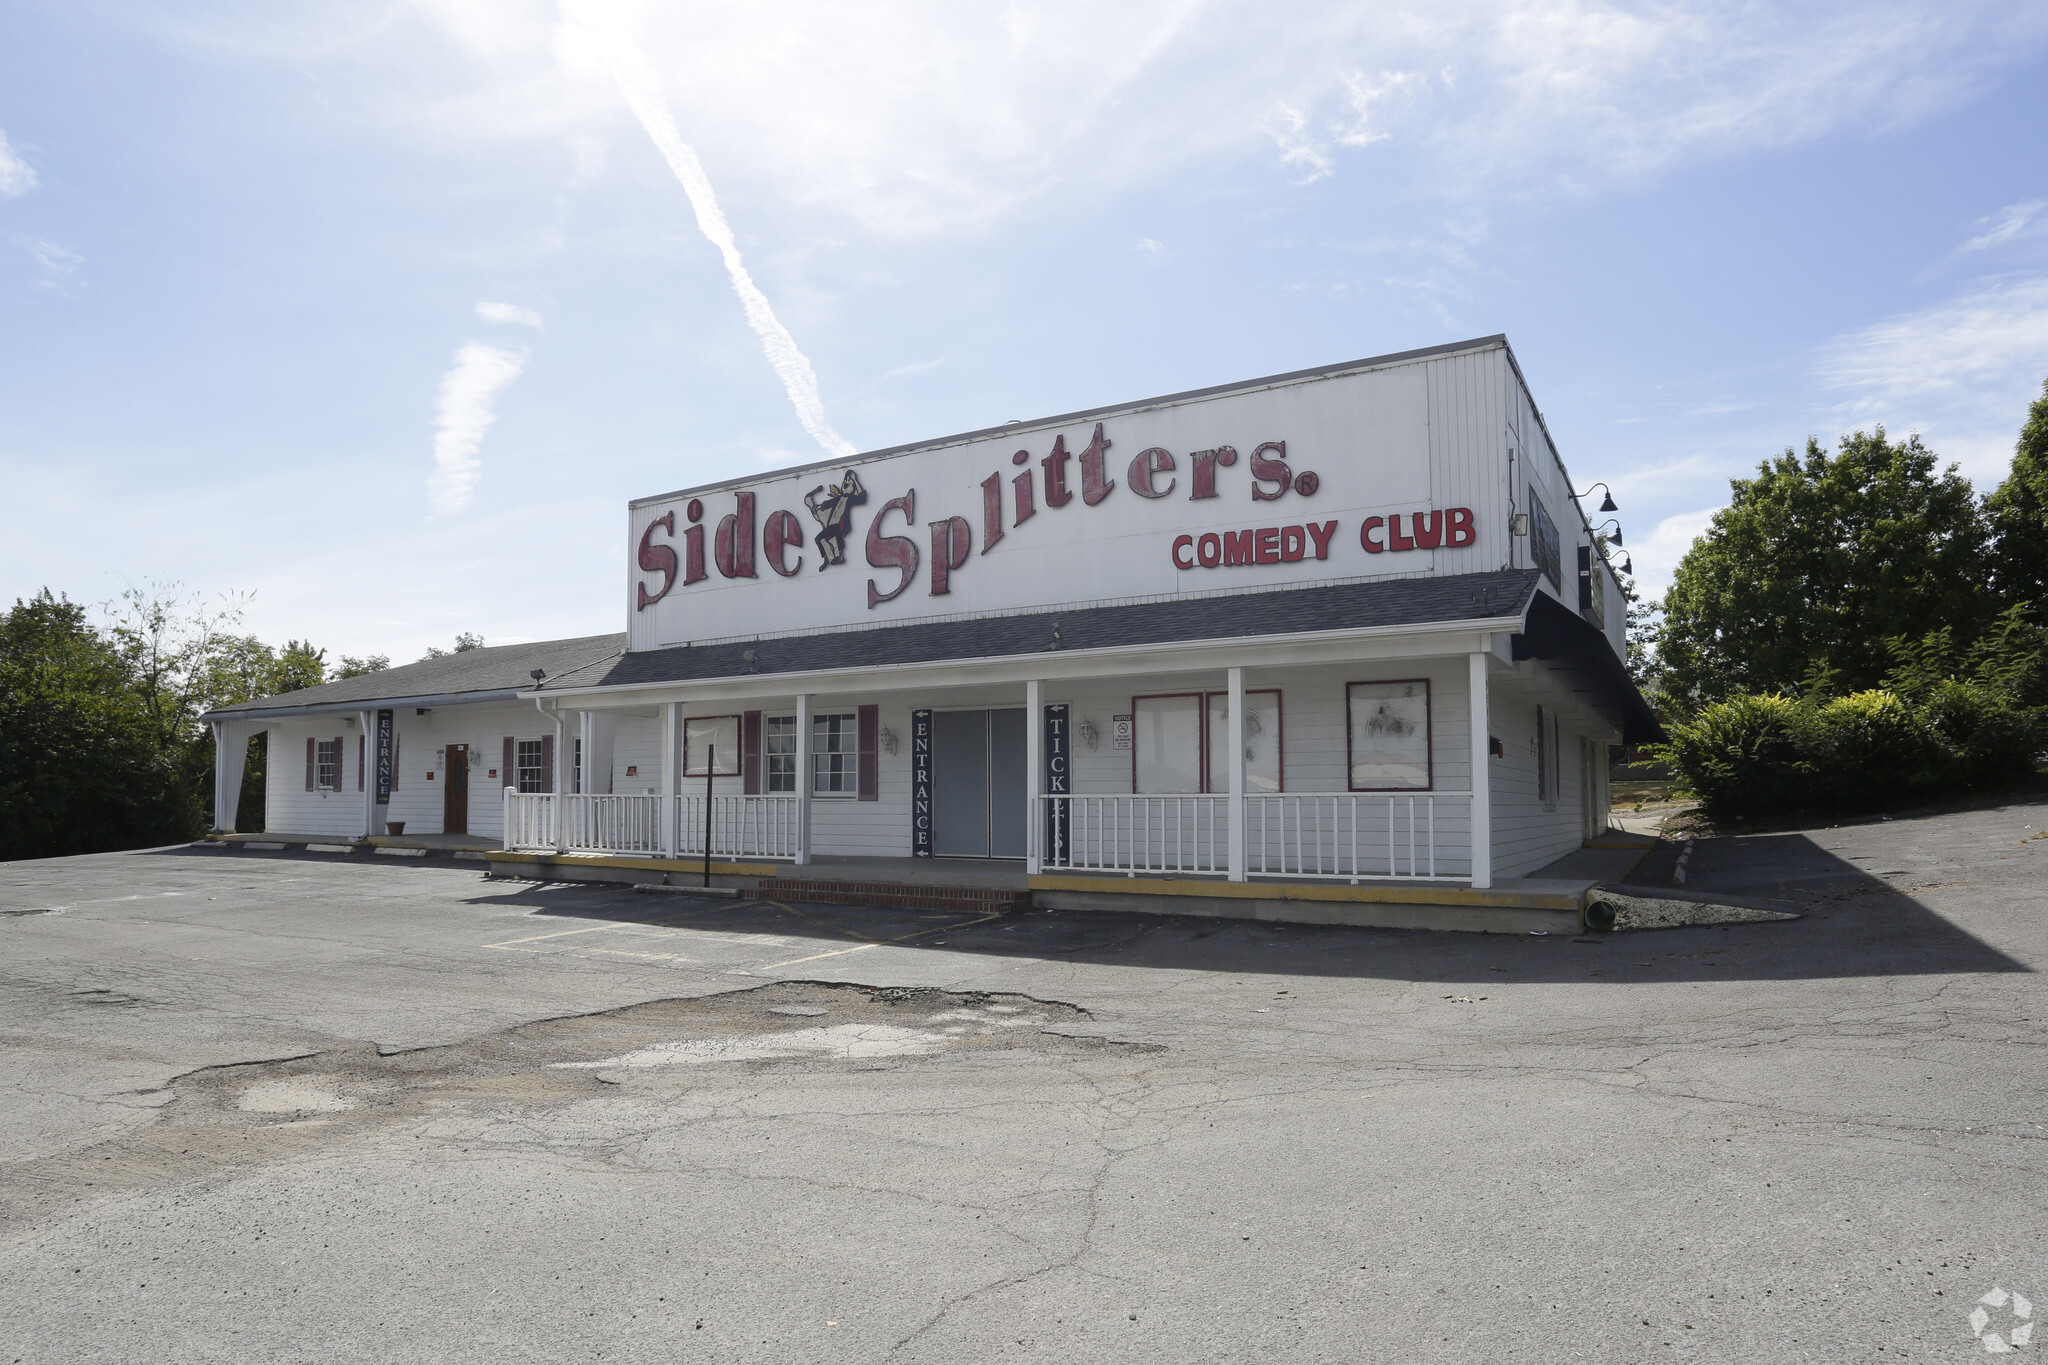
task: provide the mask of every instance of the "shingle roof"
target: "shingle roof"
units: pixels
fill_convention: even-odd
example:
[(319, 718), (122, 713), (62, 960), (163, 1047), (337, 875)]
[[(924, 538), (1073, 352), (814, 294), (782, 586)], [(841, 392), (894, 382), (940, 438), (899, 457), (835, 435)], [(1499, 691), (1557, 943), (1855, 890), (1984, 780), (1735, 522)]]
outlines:
[(628, 637), (621, 633), (468, 650), (224, 708), (209, 714), (221, 717), (273, 710), (426, 697), (455, 697), (464, 694), (510, 693), (532, 688), (531, 671), (541, 667), (551, 677), (623, 654)]
[(672, 682), (1005, 657), (1061, 650), (1082, 650), (1355, 629), (1413, 626), (1469, 620), (1521, 620), (1540, 571), (1517, 569), (1465, 575), (1408, 578), (1237, 595), (879, 627), (860, 630), (641, 651), (548, 678), (544, 690)]

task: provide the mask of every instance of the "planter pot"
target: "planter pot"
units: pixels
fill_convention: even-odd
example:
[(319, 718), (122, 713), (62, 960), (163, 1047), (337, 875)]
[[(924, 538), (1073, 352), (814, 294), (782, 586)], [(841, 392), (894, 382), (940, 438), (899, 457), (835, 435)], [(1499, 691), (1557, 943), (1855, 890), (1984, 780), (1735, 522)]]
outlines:
[(403, 835), (406, 821), (391, 821), (386, 823), (387, 834), (392, 837), (398, 837)]

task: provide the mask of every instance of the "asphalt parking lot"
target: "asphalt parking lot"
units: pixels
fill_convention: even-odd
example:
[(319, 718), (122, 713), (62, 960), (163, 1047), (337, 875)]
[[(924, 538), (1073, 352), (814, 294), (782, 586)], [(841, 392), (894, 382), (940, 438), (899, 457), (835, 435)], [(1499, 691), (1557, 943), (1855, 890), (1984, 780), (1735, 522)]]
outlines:
[(1571, 937), (1500, 937), (1047, 913), (935, 916), (486, 881), (479, 869), (182, 849), (0, 866), (0, 1361), (1646, 1361), (1968, 1360), (2011, 1338), (2048, 1299), (2048, 991), (2048, 806), (2038, 804), (1701, 844), (1689, 885), (1798, 909), (1796, 921)]

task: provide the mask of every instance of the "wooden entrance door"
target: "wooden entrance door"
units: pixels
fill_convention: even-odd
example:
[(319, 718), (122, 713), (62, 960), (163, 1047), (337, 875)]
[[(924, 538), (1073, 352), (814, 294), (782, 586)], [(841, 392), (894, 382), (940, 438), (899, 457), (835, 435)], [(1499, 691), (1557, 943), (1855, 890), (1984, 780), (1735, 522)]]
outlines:
[(465, 744), (449, 744), (445, 752), (443, 833), (467, 834), (469, 747)]

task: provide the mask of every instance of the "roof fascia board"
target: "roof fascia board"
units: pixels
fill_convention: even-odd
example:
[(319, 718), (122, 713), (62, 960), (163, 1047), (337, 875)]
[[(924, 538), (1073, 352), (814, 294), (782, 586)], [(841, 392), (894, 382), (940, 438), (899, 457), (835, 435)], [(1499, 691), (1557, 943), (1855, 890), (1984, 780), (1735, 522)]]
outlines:
[[(898, 691), (927, 687), (1027, 681), (1082, 681), (1123, 674), (1204, 672), (1241, 663), (1246, 650), (1258, 650), (1260, 667), (1483, 652), (1492, 649), (1490, 636), (1520, 631), (1522, 615), (1475, 618), (1440, 623), (1230, 638), (1226, 640), (1140, 645), (877, 666), (873, 668), (736, 676), (553, 690), (536, 695), (593, 699), (600, 704), (577, 709), (606, 709), (602, 699), (615, 698), (618, 706), (642, 705), (653, 694), (712, 700), (749, 696), (860, 691)], [(1404, 647), (1413, 640), (1423, 648)]]
[(919, 450), (935, 450), (1008, 434), (1024, 434), (1148, 410), (1161, 406), (1280, 386), (1447, 355), (1508, 347), (1504, 333), (1466, 340), (1087, 409), (863, 452), (848, 458), (817, 461), (635, 499), (628, 503), (629, 511), (645, 506), (757, 484), (764, 479), (842, 469)]
[(383, 708), (450, 706), (495, 701), (516, 702), (531, 692), (515, 688), (491, 691), (375, 699), (273, 708), (252, 707), (223, 709), (203, 714), (197, 719), (208, 722), (244, 719), (279, 719), (301, 716), (354, 713)]

